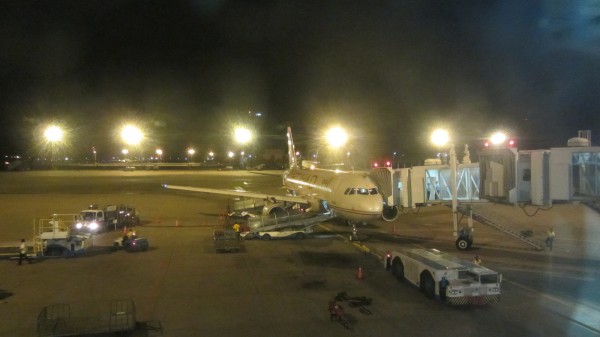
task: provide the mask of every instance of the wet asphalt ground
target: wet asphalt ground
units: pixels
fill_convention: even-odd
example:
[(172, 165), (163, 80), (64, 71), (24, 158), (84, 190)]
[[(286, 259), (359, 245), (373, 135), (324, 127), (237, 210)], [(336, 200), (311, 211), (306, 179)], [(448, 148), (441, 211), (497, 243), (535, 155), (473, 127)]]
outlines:
[[(42, 259), (31, 265), (16, 266), (16, 260), (0, 260), (1, 336), (36, 336), (36, 317), (43, 307), (53, 303), (69, 303), (74, 321), (86, 322), (87, 328), (103, 325), (111, 299), (132, 298), (136, 304), (136, 321), (161, 323), (164, 336), (235, 336), (344, 336), (350, 334), (363, 336), (432, 335), (459, 336), (593, 336), (598, 334), (597, 295), (597, 259), (595, 255), (582, 256), (581, 242), (564, 243), (567, 231), (559, 226), (555, 250), (539, 252), (476, 223), (476, 244), (472, 252), (457, 252), (448, 233), (450, 216), (445, 206), (432, 206), (414, 214), (406, 214), (393, 223), (378, 223), (360, 229), (361, 244), (346, 241), (349, 228), (338, 222), (332, 222), (316, 227), (316, 236), (305, 240), (245, 241), (241, 252), (236, 254), (216, 254), (212, 242), (212, 230), (226, 207), (227, 199), (163, 190), (162, 183), (221, 188), (243, 187), (264, 192), (278, 191), (281, 178), (263, 171), (258, 174), (243, 172), (74, 172), (52, 171), (48, 172), (20, 172), (0, 174), (0, 198), (3, 222), (0, 243), (6, 247), (15, 246), (21, 236), (29, 240), (33, 234), (33, 220), (54, 213), (76, 213), (89, 204), (127, 203), (139, 208), (143, 221), (137, 232), (150, 240), (151, 248), (148, 252), (130, 253), (112, 250), (112, 242), (120, 233), (110, 232), (95, 236), (93, 248), (84, 257)], [(481, 255), (486, 265), (504, 273), (503, 300), (495, 305), (471, 308), (453, 308), (427, 299), (410, 285), (399, 283), (382, 269), (378, 256), (387, 250), (409, 245), (435, 247), (469, 258), (474, 253)], [(374, 299), (368, 314), (346, 305), (345, 309), (352, 324), (351, 330), (329, 320), (328, 301), (341, 291)], [(544, 225), (572, 209), (564, 210), (541, 221)], [(593, 233), (584, 242), (594, 251)], [(358, 266), (363, 272), (364, 279), (356, 279)], [(149, 335), (148, 331), (136, 331), (137, 335)]]

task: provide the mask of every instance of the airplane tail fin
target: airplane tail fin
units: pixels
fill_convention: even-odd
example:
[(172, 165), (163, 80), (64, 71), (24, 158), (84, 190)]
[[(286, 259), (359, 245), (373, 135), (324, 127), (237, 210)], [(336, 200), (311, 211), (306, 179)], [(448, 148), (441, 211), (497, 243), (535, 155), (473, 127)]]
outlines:
[(289, 127), (288, 125), (287, 132), (288, 150), (289, 168), (293, 168), (293, 167), (297, 166), (296, 158), (296, 154), (295, 147), (293, 141), (291, 129), (290, 125)]

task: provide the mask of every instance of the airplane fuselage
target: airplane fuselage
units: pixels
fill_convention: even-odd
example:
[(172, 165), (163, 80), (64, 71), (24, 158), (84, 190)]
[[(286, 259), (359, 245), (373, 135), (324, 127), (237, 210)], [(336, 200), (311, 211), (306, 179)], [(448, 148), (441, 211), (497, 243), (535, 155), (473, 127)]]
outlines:
[(381, 216), (383, 209), (383, 204), (381, 195), (377, 191), (377, 187), (364, 172), (348, 172), (312, 169), (303, 169), (295, 167), (284, 173), (283, 182), (285, 186), (300, 195), (305, 195), (321, 201), (326, 201), (328, 206), (333, 210), (335, 215), (346, 220), (357, 222), (370, 222), (376, 220)]

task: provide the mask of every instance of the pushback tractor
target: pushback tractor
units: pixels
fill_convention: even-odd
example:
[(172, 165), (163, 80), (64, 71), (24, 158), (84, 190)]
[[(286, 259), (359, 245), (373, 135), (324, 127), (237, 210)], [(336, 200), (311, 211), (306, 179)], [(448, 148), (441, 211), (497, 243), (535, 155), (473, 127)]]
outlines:
[(500, 301), (502, 275), (485, 267), (463, 260), (435, 249), (426, 249), (414, 248), (388, 252), (385, 258), (384, 267), (394, 275), (400, 281), (407, 281), (416, 286), (429, 298), (438, 298), (452, 305), (485, 304)]

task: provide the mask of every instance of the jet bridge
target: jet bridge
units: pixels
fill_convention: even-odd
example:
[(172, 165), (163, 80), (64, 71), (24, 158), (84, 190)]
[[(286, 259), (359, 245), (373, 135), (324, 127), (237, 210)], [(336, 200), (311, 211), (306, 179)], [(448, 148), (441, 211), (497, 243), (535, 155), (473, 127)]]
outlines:
[[(452, 202), (452, 191), (450, 182), (451, 172), (449, 165), (429, 165), (395, 169), (387, 167), (372, 169), (369, 175), (378, 186), (384, 202), (387, 207), (413, 208), (421, 205), (428, 204)], [(457, 164), (457, 197), (459, 201), (468, 202), (480, 202), (479, 173), (479, 165), (475, 163)]]

